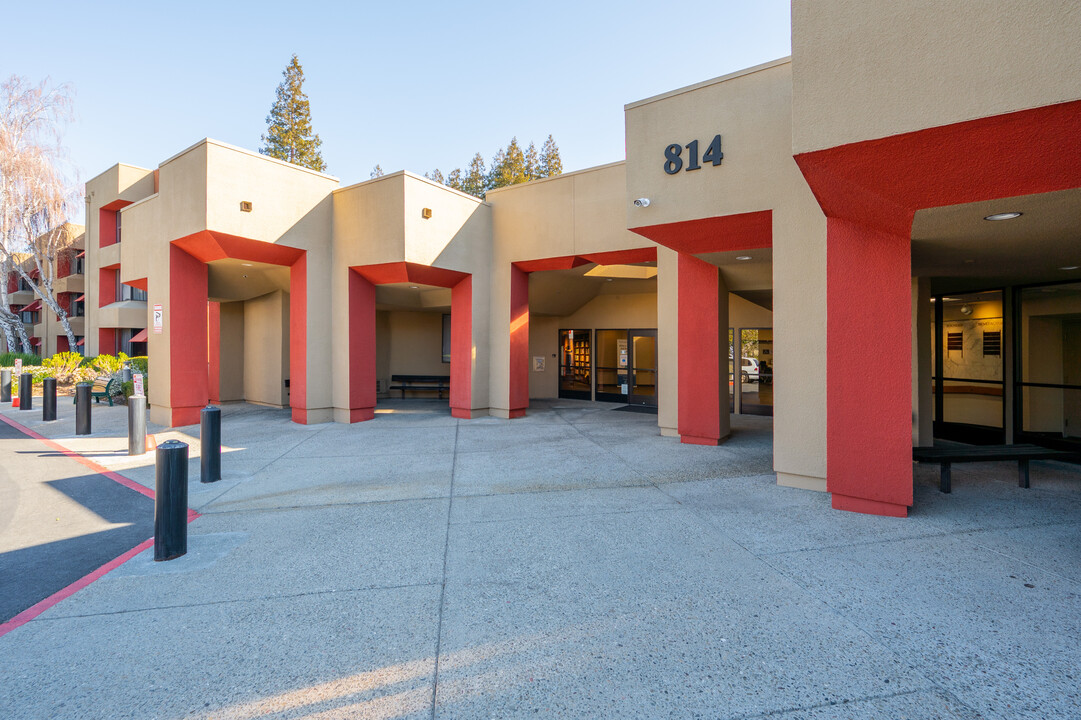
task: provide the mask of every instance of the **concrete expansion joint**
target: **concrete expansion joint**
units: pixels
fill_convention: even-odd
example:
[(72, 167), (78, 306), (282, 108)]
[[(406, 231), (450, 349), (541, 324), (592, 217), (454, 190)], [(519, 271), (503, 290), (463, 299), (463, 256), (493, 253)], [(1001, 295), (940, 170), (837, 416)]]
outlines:
[(458, 463), (459, 441), (461, 423), (460, 419), (456, 421), (447, 512), (447, 519), (445, 537), (437, 622), (431, 700), (431, 719), (435, 720), (437, 709), (437, 698), (439, 678), (445, 602), (445, 598), (449, 552), (449, 542), (453, 509), (455, 475)]

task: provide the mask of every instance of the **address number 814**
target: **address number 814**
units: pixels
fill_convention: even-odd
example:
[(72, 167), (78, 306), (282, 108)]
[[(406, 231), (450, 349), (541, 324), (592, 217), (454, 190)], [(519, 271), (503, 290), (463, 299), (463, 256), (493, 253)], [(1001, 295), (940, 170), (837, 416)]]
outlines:
[(716, 166), (721, 164), (724, 156), (722, 150), (721, 135), (717, 134), (699, 159), (699, 140), (694, 140), (686, 145), (687, 155), (686, 169), (684, 166), (684, 160), (682, 156), (683, 146), (673, 143), (666, 148), (664, 154), (666, 159), (663, 166), (665, 172), (670, 175), (674, 175), (684, 169), (688, 171), (700, 169), (703, 163), (711, 163)]

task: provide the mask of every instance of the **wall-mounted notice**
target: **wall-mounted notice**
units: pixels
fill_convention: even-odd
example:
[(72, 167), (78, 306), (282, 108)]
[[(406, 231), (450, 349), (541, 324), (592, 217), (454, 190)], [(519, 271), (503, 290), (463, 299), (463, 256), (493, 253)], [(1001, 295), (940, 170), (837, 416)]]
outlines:
[(156, 334), (162, 334), (163, 330), (163, 307), (160, 303), (153, 306), (153, 332)]
[(133, 395), (140, 397), (144, 395), (143, 381), (143, 377), (142, 373), (135, 373), (133, 376), (133, 380), (134, 390)]
[(533, 356), (533, 372), (543, 372), (545, 369), (545, 356)]

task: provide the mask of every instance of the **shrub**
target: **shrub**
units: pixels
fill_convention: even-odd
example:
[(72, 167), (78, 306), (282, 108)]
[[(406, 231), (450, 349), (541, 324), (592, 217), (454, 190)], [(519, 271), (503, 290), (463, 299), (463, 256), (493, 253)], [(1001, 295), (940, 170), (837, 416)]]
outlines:
[(31, 354), (12, 352), (0, 353), (0, 367), (13, 367), (15, 359), (21, 359), (24, 366), (36, 366), (41, 365), (41, 358), (35, 355)]
[(51, 371), (51, 375), (57, 378), (58, 382), (67, 383), (72, 382), (77, 376), (82, 363), (83, 357), (78, 352), (62, 352), (56, 354), (52, 357), (42, 361), (42, 366), (46, 369)]
[(145, 376), (148, 372), (148, 356), (135, 356), (130, 358), (131, 364), (133, 371), (143, 373)]
[(93, 360), (92, 365), (94, 368), (104, 375), (114, 375), (120, 372), (123, 366), (123, 362), (129, 359), (125, 353), (121, 352), (117, 356), (107, 355), (99, 355)]
[(56, 377), (55, 372), (52, 368), (46, 367), (30, 367), (25, 370), (31, 372), (33, 381), (36, 384), (40, 384), (43, 379), (47, 377)]

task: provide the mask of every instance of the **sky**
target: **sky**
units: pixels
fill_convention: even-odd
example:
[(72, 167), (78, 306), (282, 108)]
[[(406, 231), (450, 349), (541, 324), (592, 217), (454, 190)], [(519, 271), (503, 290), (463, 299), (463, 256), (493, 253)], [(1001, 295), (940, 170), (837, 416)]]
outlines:
[(476, 151), (487, 161), (515, 135), (523, 145), (555, 136), (566, 172), (625, 159), (623, 105), (790, 54), (790, 0), (688, 2), (400, 2), (138, 2), (21, 2), (5, 8), (0, 54), (0, 75), (70, 84), (75, 90), (75, 118), (63, 136), (73, 166), (83, 182), (119, 162), (151, 168), (205, 137), (257, 151), (281, 74), (294, 52), (303, 66), (314, 130), (321, 136), (327, 171), (347, 185), (368, 179), (376, 163), (386, 172), (404, 169), (419, 173), (465, 167)]

